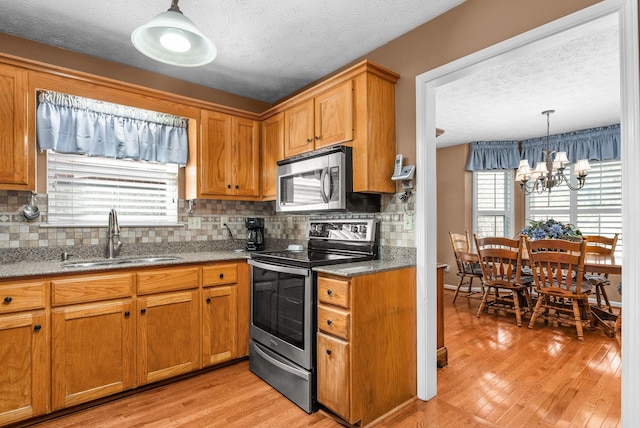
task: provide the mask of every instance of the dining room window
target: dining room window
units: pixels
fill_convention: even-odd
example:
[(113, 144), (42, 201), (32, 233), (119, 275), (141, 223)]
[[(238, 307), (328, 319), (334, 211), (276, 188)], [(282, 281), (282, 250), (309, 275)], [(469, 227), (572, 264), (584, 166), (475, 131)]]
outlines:
[(610, 161), (591, 162), (591, 169), (588, 174), (584, 187), (577, 191), (571, 191), (568, 187), (563, 185), (541, 194), (533, 193), (527, 197), (526, 218), (530, 220), (545, 220), (552, 218), (560, 222), (574, 224), (584, 235), (599, 235), (612, 236), (616, 233), (621, 234), (616, 247), (616, 253), (622, 253), (623, 244), (622, 227), (622, 164), (620, 160), (608, 160)]
[(473, 172), (473, 217), (474, 231), (479, 237), (496, 236), (511, 237), (513, 233), (513, 170), (486, 170)]

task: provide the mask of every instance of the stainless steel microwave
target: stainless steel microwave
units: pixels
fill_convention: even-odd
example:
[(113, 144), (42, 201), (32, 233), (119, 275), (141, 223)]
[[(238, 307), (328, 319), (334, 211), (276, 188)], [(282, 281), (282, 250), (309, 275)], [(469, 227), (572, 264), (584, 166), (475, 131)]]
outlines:
[(380, 212), (380, 195), (359, 193), (352, 192), (352, 148), (347, 146), (334, 146), (286, 159), (278, 162), (277, 173), (277, 189), (276, 212), (317, 212), (336, 211), (359, 212)]

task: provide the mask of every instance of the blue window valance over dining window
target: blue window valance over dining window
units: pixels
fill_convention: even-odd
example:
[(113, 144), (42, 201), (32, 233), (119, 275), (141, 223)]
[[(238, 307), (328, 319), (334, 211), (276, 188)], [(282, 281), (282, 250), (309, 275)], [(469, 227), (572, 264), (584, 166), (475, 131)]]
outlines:
[(38, 146), (41, 151), (51, 149), (58, 152), (121, 159), (125, 159), (186, 165), (188, 157), (188, 140), (187, 119), (167, 114), (124, 106), (50, 91), (39, 91), (36, 124)]
[[(581, 159), (587, 159), (591, 161), (618, 160), (621, 152), (620, 131), (620, 124), (616, 124), (608, 126), (576, 131), (568, 133), (552, 135), (549, 138), (549, 148), (557, 152), (565, 151), (570, 162), (574, 163)], [(466, 169), (470, 171), (505, 169), (517, 169), (520, 159), (528, 159), (533, 169), (538, 161), (544, 161), (544, 151), (547, 147), (547, 136), (533, 139), (525, 140), (520, 143), (520, 151), (516, 141), (480, 142), (473, 142), (469, 144), (469, 154)]]
[(495, 142), (473, 142), (469, 144), (469, 154), (466, 169), (470, 171), (485, 170), (497, 170), (514, 169), (518, 168), (520, 157), (517, 141), (499, 141)]

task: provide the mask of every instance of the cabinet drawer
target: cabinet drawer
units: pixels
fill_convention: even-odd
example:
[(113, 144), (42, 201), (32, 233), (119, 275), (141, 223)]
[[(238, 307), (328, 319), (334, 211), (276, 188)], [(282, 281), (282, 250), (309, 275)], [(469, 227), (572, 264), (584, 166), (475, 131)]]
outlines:
[(350, 313), (336, 308), (327, 307), (323, 305), (318, 305), (318, 330), (337, 336), (346, 340), (349, 340), (350, 318)]
[(199, 267), (190, 267), (188, 268), (173, 268), (150, 270), (137, 273), (137, 280), (138, 294), (149, 294), (166, 291), (178, 290), (196, 288), (199, 286)]
[(27, 310), (44, 308), (46, 291), (46, 282), (42, 281), (34, 282), (10, 282), (0, 285), (0, 313), (6, 313)]
[(331, 304), (347, 308), (349, 308), (349, 304), (350, 282), (348, 281), (341, 280), (323, 277), (318, 277), (318, 298), (319, 302)]
[(351, 412), (352, 386), (350, 380), (351, 367), (350, 366), (350, 343), (319, 333), (317, 335), (317, 371), (318, 375), (317, 388), (317, 401), (330, 409), (349, 422), (352, 418)]
[(119, 298), (130, 297), (133, 293), (133, 274), (109, 274), (107, 275), (89, 275), (77, 277), (55, 279), (51, 281), (52, 289), (52, 305), (57, 306), (78, 303), (89, 302)]
[(203, 267), (203, 286), (205, 287), (236, 283), (238, 279), (238, 268), (237, 263), (226, 263), (224, 264), (219, 264), (211, 266), (207, 266)]

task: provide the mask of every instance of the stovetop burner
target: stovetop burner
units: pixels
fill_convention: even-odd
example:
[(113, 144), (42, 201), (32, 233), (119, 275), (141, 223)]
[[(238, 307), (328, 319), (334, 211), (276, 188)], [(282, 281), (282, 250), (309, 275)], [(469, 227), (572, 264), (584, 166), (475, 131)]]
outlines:
[(308, 234), (308, 250), (300, 251), (268, 251), (251, 254), (253, 259), (260, 261), (288, 266), (307, 267), (313, 267), (377, 259), (377, 248), (379, 241), (378, 221), (374, 219), (340, 219), (338, 220), (310, 220)]

